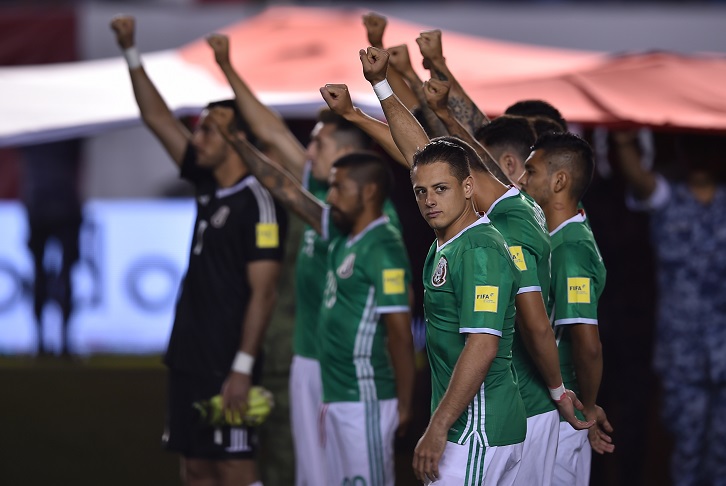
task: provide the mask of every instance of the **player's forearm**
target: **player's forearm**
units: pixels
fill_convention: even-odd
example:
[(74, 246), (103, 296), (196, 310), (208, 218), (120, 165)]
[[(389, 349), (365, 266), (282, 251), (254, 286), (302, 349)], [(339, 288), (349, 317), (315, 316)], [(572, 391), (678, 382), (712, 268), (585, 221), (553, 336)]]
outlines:
[(440, 403), (432, 415), (429, 426), (439, 432), (448, 430), (467, 408), (476, 394), (479, 392), (497, 352), (499, 338), (495, 336), (486, 334), (470, 334), (454, 369), (447, 389)]
[(588, 330), (587, 336), (582, 333), (573, 333), (572, 352), (573, 363), (578, 384), (580, 390), (579, 397), (585, 408), (586, 413), (593, 410), (596, 402), (602, 375), (603, 362), (602, 361), (602, 350), (600, 340), (594, 338), (597, 332), (596, 326), (585, 324), (578, 324), (574, 326), (587, 326), (582, 330)]
[(362, 130), (387, 152), (392, 158), (405, 167), (409, 169), (410, 165), (406, 160), (396, 145), (394, 141), (388, 125), (383, 122), (368, 115), (359, 108), (355, 108), (353, 111), (345, 114), (344, 118), (355, 125)]
[[(242, 327), (242, 336), (239, 351), (247, 353), (253, 357), (257, 357), (277, 301), (277, 291), (276, 286), (277, 278), (272, 279), (274, 284), (267, 285), (262, 288), (253, 289), (244, 317)], [(279, 263), (277, 274), (279, 275)]]
[(466, 93), (446, 64), (444, 57), (436, 59), (431, 59), (431, 74), (441, 81), (449, 81), (451, 85), (448, 101), (449, 106), (456, 118), (472, 133), (476, 131), (480, 126), (489, 122), (486, 116)]
[(429, 139), (424, 130), (414, 116), (406, 108), (396, 96), (393, 95), (381, 101), (381, 105), (388, 123), (392, 137), (399, 150), (406, 160), (410, 168), (413, 164), (413, 157), (415, 153), (429, 143)]
[(389, 69), (387, 73), (387, 79), (394, 92), (409, 111), (411, 111), (420, 104), (415, 94), (412, 89), (400, 73), (394, 69)]
[(322, 234), (323, 205), (303, 187), (290, 172), (265, 156), (245, 140), (237, 139), (231, 140), (227, 140), (244, 161), (252, 174), (268, 189), (275, 199), (279, 201), (289, 210), (297, 214), (318, 233)]
[(415, 72), (412, 69), (410, 74), (406, 75), (407, 80), (418, 101), (418, 108), (420, 111), (426, 124), (426, 132), (430, 138), (448, 135), (449, 134), (444, 124), (429, 107), (423, 89), (423, 84), (421, 80)]
[(396, 382), (396, 388), (398, 401), (401, 408), (410, 409), (412, 403), (415, 378), (415, 368), (413, 338), (410, 329), (410, 314), (407, 314), (405, 320), (405, 326), (399, 326), (398, 330), (388, 326), (388, 349), (393, 369)]
[(563, 382), (561, 374), (558, 351), (554, 335), (545, 316), (544, 327), (540, 324), (535, 328), (522, 333), (523, 342), (543, 380), (548, 387), (552, 389), (559, 387)]

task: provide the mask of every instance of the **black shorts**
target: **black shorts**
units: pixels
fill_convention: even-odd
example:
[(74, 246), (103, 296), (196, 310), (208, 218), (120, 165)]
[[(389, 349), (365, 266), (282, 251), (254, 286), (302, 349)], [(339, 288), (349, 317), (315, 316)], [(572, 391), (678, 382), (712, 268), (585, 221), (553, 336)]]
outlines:
[(220, 393), (225, 377), (208, 376), (204, 377), (169, 369), (167, 416), (162, 443), (167, 450), (177, 452), (185, 457), (192, 458), (217, 460), (232, 459), (247, 459), (254, 458), (257, 447), (257, 435), (254, 428), (225, 426), (216, 428), (204, 422), (198, 410), (193, 406), (194, 402), (206, 400)]

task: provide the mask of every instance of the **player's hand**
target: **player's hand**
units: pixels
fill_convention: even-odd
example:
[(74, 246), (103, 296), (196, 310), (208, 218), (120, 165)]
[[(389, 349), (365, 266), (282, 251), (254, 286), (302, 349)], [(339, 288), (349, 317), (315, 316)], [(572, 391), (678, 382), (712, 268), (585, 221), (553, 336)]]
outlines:
[(446, 82), (433, 78), (423, 83), (423, 91), (429, 108), (435, 113), (448, 112), (448, 99), (450, 86), (450, 82)]
[(363, 15), (363, 23), (366, 29), (368, 41), (371, 46), (382, 49), (383, 47), (383, 36), (387, 23), (387, 18), (377, 13), (371, 12), (370, 13)]
[(359, 56), (362, 64), (364, 77), (373, 85), (374, 85), (386, 79), (387, 69), (389, 54), (384, 50), (373, 47), (368, 47), (367, 50), (361, 49), (359, 52)]
[(575, 409), (582, 411), (584, 407), (581, 402), (572, 390), (566, 390), (565, 392), (566, 396), (555, 402), (559, 413), (575, 430), (581, 430), (591, 428), (595, 423), (595, 419), (585, 422), (579, 420), (575, 414)]
[(348, 114), (352, 114), (355, 110), (346, 84), (326, 84), (325, 86), (320, 88), (321, 95), (331, 110), (337, 114), (344, 117)]
[(234, 372), (230, 372), (221, 389), (222, 401), (222, 407), (228, 423), (242, 423), (242, 417), (246, 414), (248, 396), (251, 385), (251, 375)]
[(446, 442), (446, 431), (442, 432), (431, 430), (431, 423), (418, 442), (414, 451), (413, 468), (417, 478), (425, 483), (437, 480), (439, 476), (439, 463), (445, 448)]
[(115, 15), (110, 22), (110, 26), (116, 35), (116, 40), (120, 48), (123, 50), (130, 48), (134, 46), (135, 20), (133, 16), (127, 15)]
[(228, 36), (216, 33), (212, 33), (206, 37), (207, 42), (214, 52), (215, 60), (219, 65), (229, 64), (229, 40)]
[(614, 452), (615, 446), (612, 442), (612, 438), (610, 435), (614, 430), (607, 418), (605, 411), (600, 407), (596, 405), (593, 410), (585, 412), (586, 418), (595, 420), (595, 425), (588, 430), (588, 439), (593, 450), (599, 454), (610, 453)]
[(414, 71), (409, 54), (407, 44), (391, 47), (387, 49), (389, 56), (389, 65), (401, 74), (404, 75)]
[(437, 29), (438, 30), (425, 31), (421, 32), (419, 37), (416, 40), (422, 56), (426, 59), (434, 63), (443, 60), (441, 36), (441, 31)]

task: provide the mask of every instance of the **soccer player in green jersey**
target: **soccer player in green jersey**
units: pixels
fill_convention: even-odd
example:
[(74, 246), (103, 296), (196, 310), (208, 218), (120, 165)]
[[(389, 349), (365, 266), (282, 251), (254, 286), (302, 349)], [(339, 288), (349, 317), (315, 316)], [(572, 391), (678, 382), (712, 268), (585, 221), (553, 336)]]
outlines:
[[(305, 225), (295, 264), (295, 324), (293, 340), (293, 354), (289, 385), (291, 406), (290, 417), (296, 461), (295, 484), (301, 486), (328, 484), (324, 454), (319, 438), (319, 412), (322, 401), (321, 371), (318, 356), (320, 309), (326, 282), (318, 276), (326, 270), (329, 243), (339, 232), (331, 225), (329, 238), (322, 238), (311, 226)], [(207, 39), (218, 64), (233, 89), (240, 111), (256, 138), (264, 144), (268, 153), (272, 154), (310, 193), (323, 202), (328, 190), (328, 175), (335, 160), (354, 151), (367, 149), (371, 141), (364, 132), (334, 113), (327, 110), (321, 111), (307, 147), (303, 147), (286, 125), (283, 119), (258, 99), (232, 66), (229, 57), (229, 40), (225, 35), (213, 34)], [(399, 222), (393, 206), (387, 199), (384, 211), (393, 224)]]
[(414, 375), (413, 343), (409, 302), (411, 273), (407, 254), (400, 233), (383, 213), (383, 206), (393, 185), (390, 170), (378, 156), (369, 152), (354, 152), (336, 160), (330, 173), (326, 206), (312, 195), (284, 169), (264, 156), (245, 140), (234, 137), (227, 120), (215, 112), (217, 128), (238, 152), (249, 158), (250, 169), (278, 200), (301, 217), (325, 240), (330, 233), (329, 220), (339, 229), (340, 235), (330, 241), (326, 272), (318, 276), (326, 281), (317, 336), (322, 374), (323, 400), (321, 415), (328, 484), (361, 484), (390, 486), (394, 484), (393, 441), (396, 430), (403, 431), (410, 420)]
[(515, 313), (514, 300), (519, 288), (520, 275), (504, 239), (485, 216), (479, 216), (473, 209), (474, 182), (469, 172), (469, 161), (465, 150), (450, 142), (437, 139), (415, 154), (411, 177), (415, 196), (423, 217), (435, 231), (436, 237), (424, 265), (424, 301), (427, 335), (427, 348), (432, 374), (432, 414), (430, 423), (414, 451), (414, 469), (419, 479), (445, 485), (512, 484), (518, 471), (526, 430), (526, 415), (512, 370), (511, 355)]
[(593, 176), (594, 164), (591, 148), (585, 141), (575, 135), (567, 133), (552, 133), (541, 136), (532, 148), (532, 153), (525, 164), (526, 171), (520, 181), (523, 189), (537, 201), (544, 211), (551, 237), (552, 255), (550, 297), (548, 308), (557, 335), (562, 373), (566, 387), (575, 390), (582, 399), (585, 419), (597, 421), (589, 431), (575, 431), (565, 423), (561, 424), (553, 484), (562, 485), (589, 485), (591, 448), (599, 452), (610, 452), (614, 449), (608, 434), (613, 431), (604, 412), (596, 403), (602, 372), (602, 358), (598, 327), (597, 304), (604, 287), (606, 272), (600, 253), (584, 214), (577, 207)]
[[(515, 334), (516, 372), (521, 374), (520, 387), (528, 418), (528, 430), (518, 485), (534, 481), (548, 486), (554, 465), (559, 425), (557, 407), (573, 426), (580, 429), (591, 425), (579, 421), (574, 414), (573, 402), (579, 404), (574, 395), (566, 394), (561, 375), (555, 339), (547, 316), (543, 297), (549, 289), (549, 237), (541, 209), (529, 198), (520, 193), (516, 188), (505, 186), (488, 171), (478, 154), (467, 144), (452, 137), (443, 137), (435, 140), (446, 140), (463, 148), (471, 164), (471, 176), (474, 182), (474, 194), (472, 198), (475, 208), (486, 214), (496, 229), (501, 232), (522, 272), (522, 279), (516, 296), (518, 333)], [(381, 104), (390, 125), (390, 136), (395, 142), (396, 149), (410, 165), (418, 148), (428, 144), (428, 138), (415, 119), (393, 95), (382, 97)], [(374, 86), (385, 81), (386, 53), (370, 48), (360, 54), (365, 76)], [(350, 109), (345, 110), (340, 88), (328, 86), (326, 99), (331, 107), (349, 113)], [(371, 129), (369, 133), (377, 140), (383, 136)], [(427, 84), (424, 89), (429, 97), (431, 84)], [(338, 95), (331, 103), (331, 91)], [(431, 106), (438, 115), (438, 106)], [(373, 123), (363, 120), (368, 127)], [(490, 156), (480, 147), (485, 157)], [(448, 110), (445, 100), (441, 104)]]

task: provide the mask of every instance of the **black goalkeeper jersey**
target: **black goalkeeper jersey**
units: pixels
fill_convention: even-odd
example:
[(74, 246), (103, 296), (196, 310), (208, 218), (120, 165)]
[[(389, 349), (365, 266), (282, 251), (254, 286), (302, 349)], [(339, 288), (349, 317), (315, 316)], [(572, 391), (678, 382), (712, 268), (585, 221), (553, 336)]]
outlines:
[(170, 340), (164, 362), (170, 368), (202, 375), (227, 375), (240, 344), (242, 324), (251, 293), (247, 273), (247, 263), (259, 260), (282, 261), (287, 222), (286, 213), (274, 200), (268, 191), (250, 174), (231, 187), (219, 188), (211, 171), (196, 166), (196, 150), (189, 144), (182, 164), (181, 177), (195, 184), (197, 213), (186, 276), (183, 281)]

